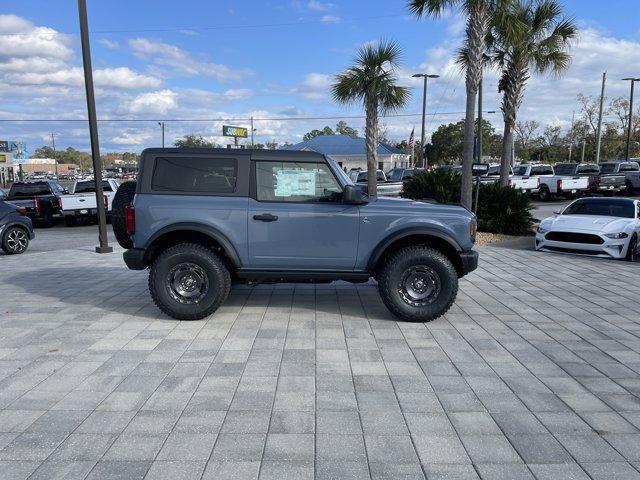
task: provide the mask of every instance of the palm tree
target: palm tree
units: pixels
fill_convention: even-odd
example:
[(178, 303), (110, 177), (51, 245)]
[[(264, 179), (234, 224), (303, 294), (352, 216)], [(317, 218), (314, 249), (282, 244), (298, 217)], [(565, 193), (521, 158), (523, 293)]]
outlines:
[(331, 87), (332, 96), (337, 102), (349, 105), (360, 101), (364, 105), (366, 117), (365, 136), (368, 177), (368, 192), (372, 197), (377, 195), (377, 177), (378, 119), (379, 114), (397, 110), (403, 107), (409, 99), (410, 95), (408, 88), (397, 85), (397, 78), (394, 71), (399, 66), (400, 54), (399, 48), (393, 41), (381, 41), (375, 45), (368, 44), (360, 47), (355, 60), (355, 64), (335, 77), (335, 82)]
[(563, 16), (563, 8), (557, 0), (517, 0), (504, 5), (495, 16), (488, 38), (488, 47), (492, 58), (502, 71), (497, 90), (503, 93), (501, 109), (503, 113), (504, 127), (500, 182), (504, 186), (508, 185), (509, 167), (513, 152), (513, 137), (516, 124), (518, 111), (523, 99), (525, 88), (531, 72), (542, 74), (549, 72), (558, 75), (570, 66), (571, 57), (568, 52), (572, 40), (577, 37), (578, 28), (574, 21)]
[(472, 173), (475, 115), (475, 100), (482, 74), (486, 44), (486, 38), (493, 9), (498, 0), (410, 0), (408, 4), (409, 10), (419, 18), (426, 17), (439, 18), (447, 8), (459, 7), (467, 15), (466, 38), (465, 42), (466, 58), (465, 66), (466, 74), (466, 106), (461, 193), (461, 204), (467, 208), (471, 209), (472, 199)]

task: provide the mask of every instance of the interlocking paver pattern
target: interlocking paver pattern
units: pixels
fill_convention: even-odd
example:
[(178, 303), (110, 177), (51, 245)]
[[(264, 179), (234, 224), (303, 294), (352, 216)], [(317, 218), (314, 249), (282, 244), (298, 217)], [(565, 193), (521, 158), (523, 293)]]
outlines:
[(640, 478), (640, 265), (497, 248), (482, 248), (480, 269), (461, 281), (457, 302), (445, 317), (428, 324), (398, 323), (383, 306), (374, 284), (284, 285), (234, 288), (228, 301), (206, 321), (178, 322), (161, 315), (149, 299), (145, 273), (127, 271), (118, 253), (100, 257), (84, 247), (0, 259), (0, 478), (5, 479), (199, 479), (390, 479), (394, 478), (521, 479)]

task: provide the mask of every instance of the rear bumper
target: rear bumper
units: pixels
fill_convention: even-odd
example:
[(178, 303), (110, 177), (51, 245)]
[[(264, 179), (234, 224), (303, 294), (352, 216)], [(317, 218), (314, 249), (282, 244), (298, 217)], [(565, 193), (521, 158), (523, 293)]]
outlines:
[(463, 276), (477, 269), (479, 257), (479, 255), (477, 251), (472, 250), (467, 252), (461, 252), (460, 257), (462, 264), (462, 276)]
[(147, 268), (147, 265), (145, 261), (145, 250), (141, 249), (128, 249), (123, 254), (123, 258), (125, 263), (129, 269), (134, 270), (143, 270)]

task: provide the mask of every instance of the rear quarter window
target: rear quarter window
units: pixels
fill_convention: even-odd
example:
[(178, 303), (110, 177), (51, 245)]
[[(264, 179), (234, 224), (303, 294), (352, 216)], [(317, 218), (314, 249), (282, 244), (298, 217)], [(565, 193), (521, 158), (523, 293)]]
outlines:
[(158, 192), (185, 192), (211, 194), (229, 194), (235, 192), (238, 174), (237, 159), (208, 157), (157, 157), (151, 181), (151, 189)]

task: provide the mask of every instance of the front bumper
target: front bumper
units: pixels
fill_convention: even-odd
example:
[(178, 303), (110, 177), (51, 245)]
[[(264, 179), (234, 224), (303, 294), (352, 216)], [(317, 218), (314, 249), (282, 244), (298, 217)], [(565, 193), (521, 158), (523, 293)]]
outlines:
[(461, 277), (477, 269), (479, 257), (478, 251), (473, 250), (466, 252), (460, 252), (460, 257), (462, 265), (462, 273)]
[(569, 242), (547, 240), (545, 237), (547, 231), (544, 235), (536, 232), (535, 243), (535, 249), (545, 251), (561, 253), (570, 253), (620, 259), (626, 256), (629, 238), (619, 239), (612, 239), (598, 234), (603, 240), (602, 244), (577, 243)]
[(125, 263), (129, 269), (134, 270), (143, 270), (147, 268), (147, 265), (145, 259), (145, 250), (141, 249), (128, 249), (123, 254), (123, 258)]

